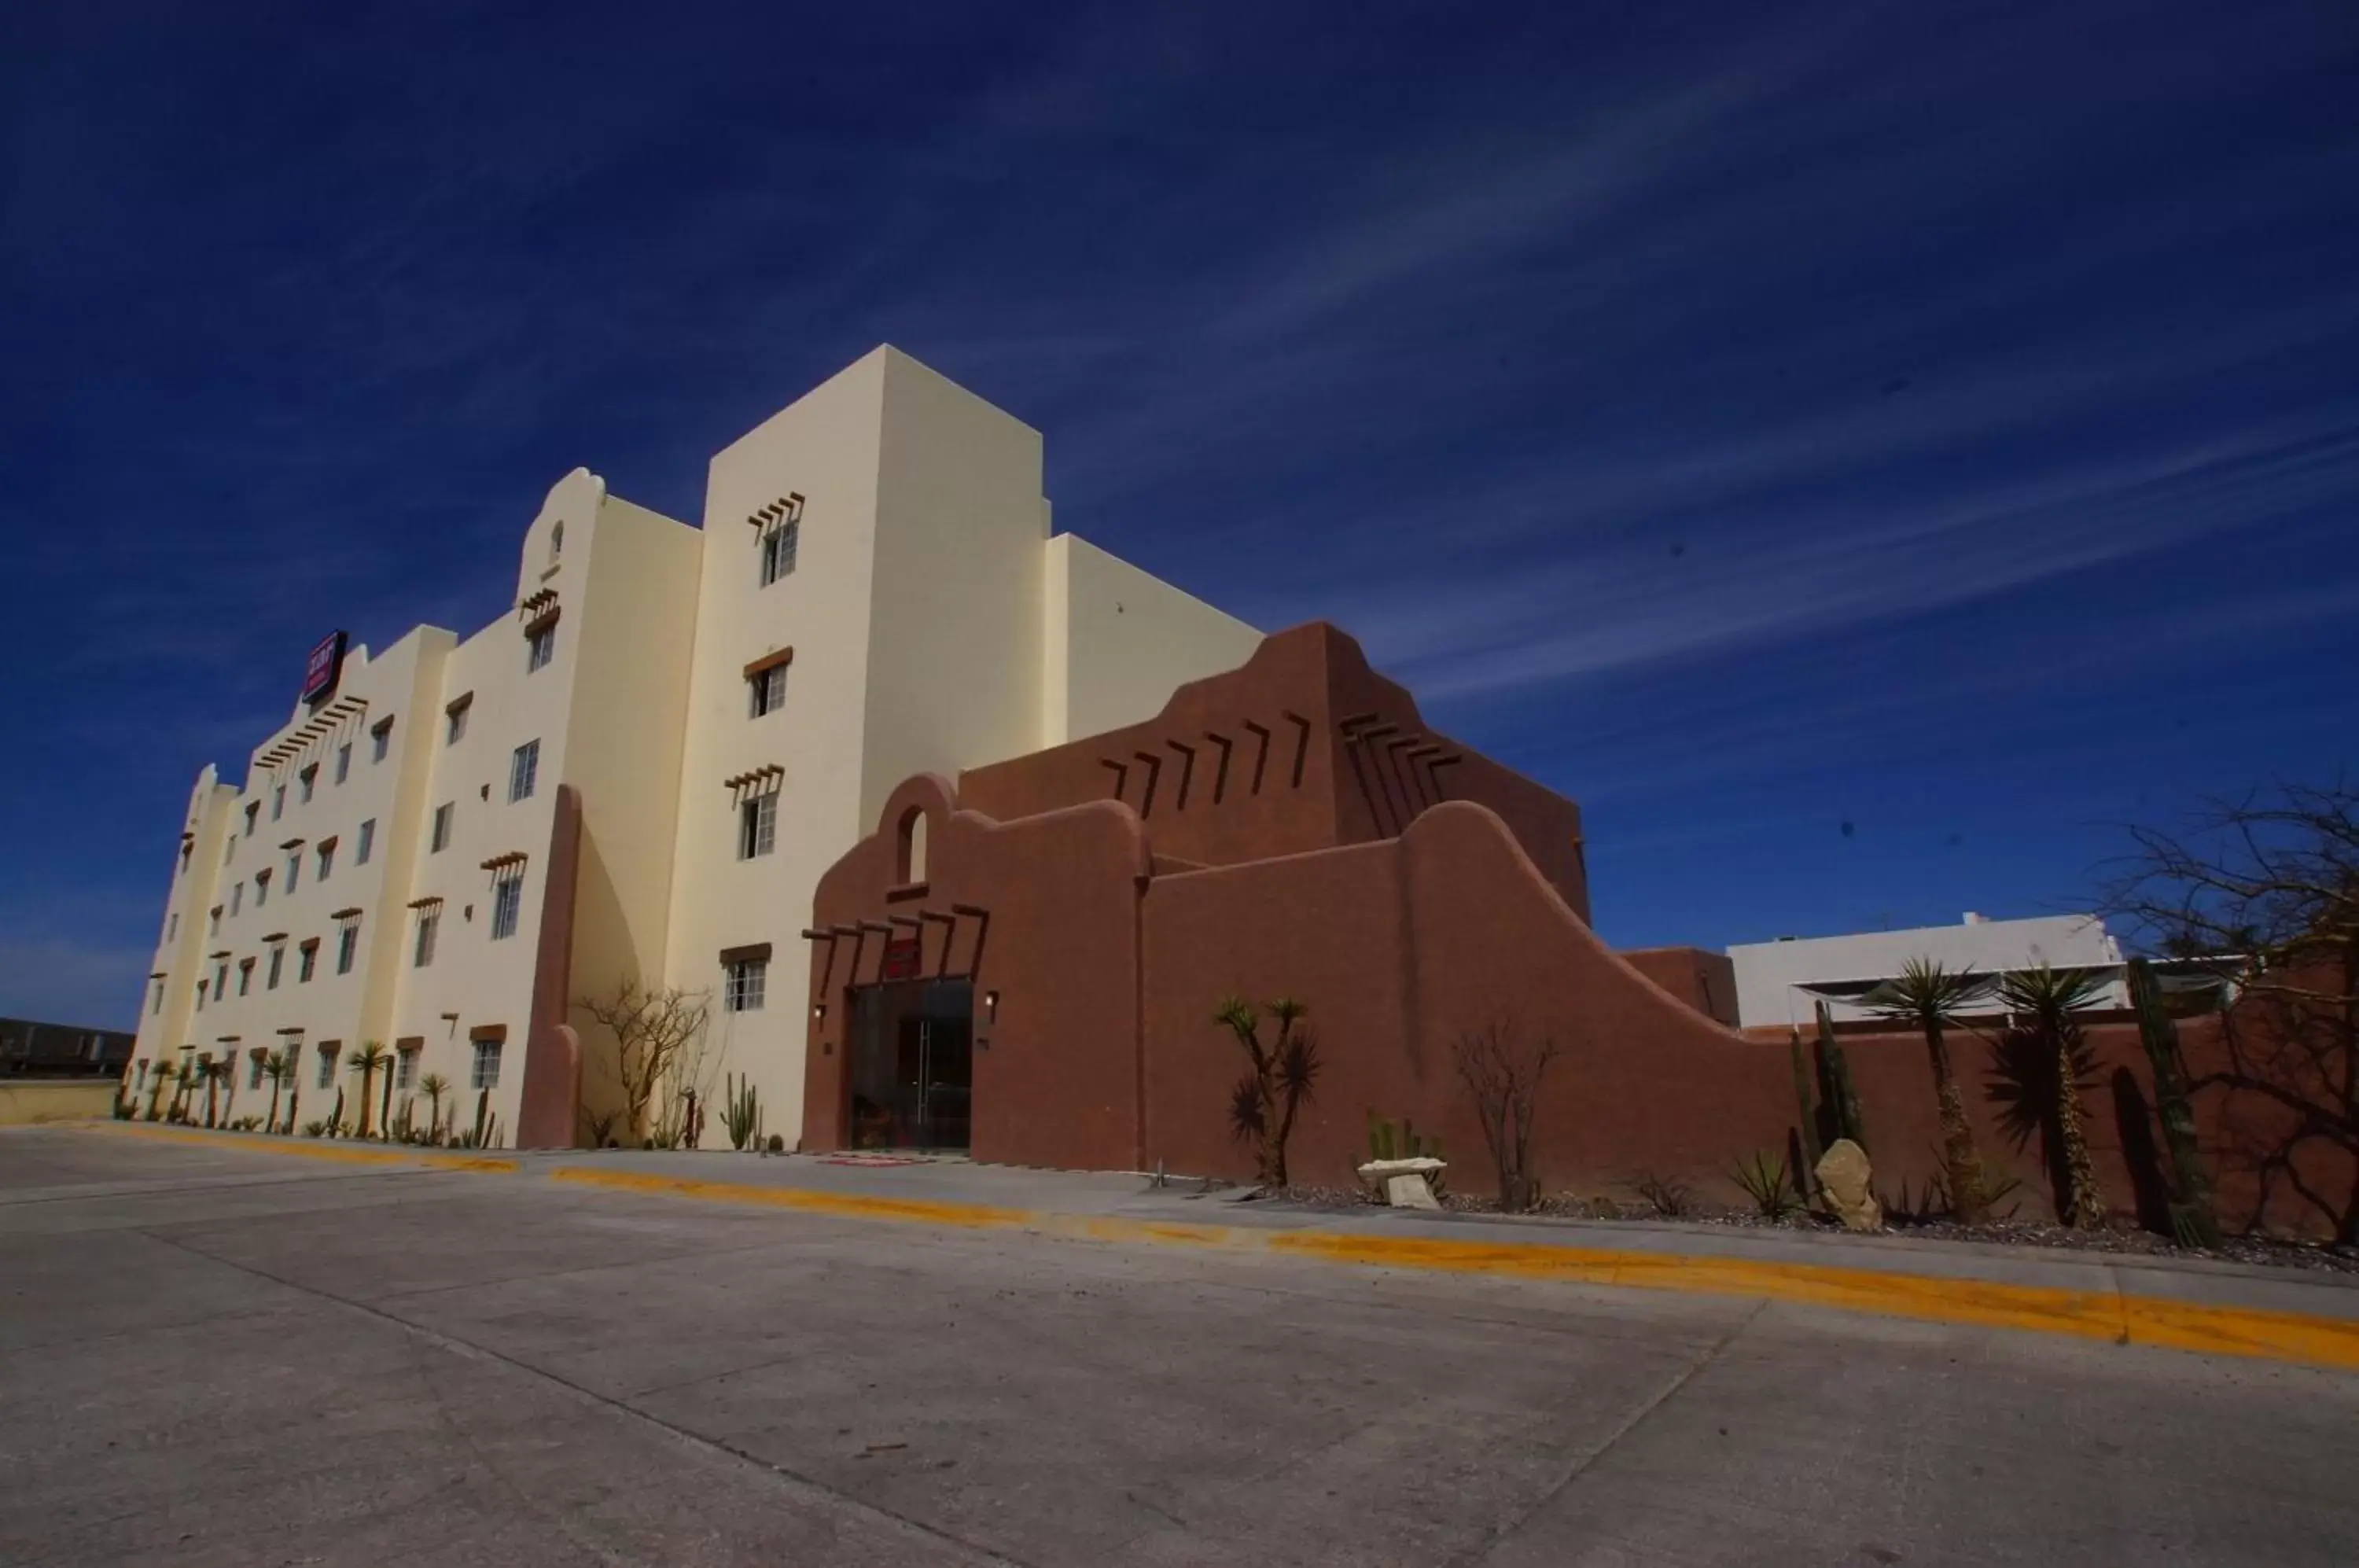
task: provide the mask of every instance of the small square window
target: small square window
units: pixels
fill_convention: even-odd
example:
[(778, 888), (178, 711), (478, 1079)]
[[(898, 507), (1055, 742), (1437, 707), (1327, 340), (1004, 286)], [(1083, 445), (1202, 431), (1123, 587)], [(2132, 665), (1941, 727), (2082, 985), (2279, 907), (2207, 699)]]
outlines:
[(738, 859), (748, 859), (771, 854), (775, 847), (777, 793), (770, 792), (750, 798), (741, 802), (738, 844)]
[(454, 805), (451, 801), (437, 806), (433, 816), (429, 843), (429, 853), (439, 853), (446, 849), (451, 842)]
[(336, 763), (334, 772), (334, 783), (340, 786), (345, 782), (349, 775), (353, 748), (349, 742), (340, 746), (336, 757)]
[(490, 935), (490, 940), (502, 940), (514, 936), (517, 927), (520, 909), (522, 876), (516, 875), (504, 877), (495, 884)]
[(475, 1040), (473, 1044), (473, 1057), (470, 1088), (479, 1091), (497, 1087), (502, 1051), (502, 1043), (495, 1040)]
[(394, 719), (387, 718), (371, 729), (372, 751), (372, 763), (381, 763), (386, 759), (389, 752), (390, 738), (394, 729)]
[(783, 662), (761, 670), (748, 678), (750, 717), (759, 718), (776, 711), (784, 703), (788, 666)]
[(516, 748), (512, 756), (512, 766), (507, 798), (511, 804), (532, 797), (536, 787), (538, 749), (538, 743), (536, 739)]
[(368, 864), (372, 855), (375, 819), (368, 819), (360, 823), (355, 848), (354, 866), (364, 866)]
[(726, 978), (724, 996), (725, 1010), (731, 1012), (762, 1010), (765, 1005), (767, 961), (747, 960), (729, 963), (725, 965)]
[(556, 627), (552, 623), (533, 631), (528, 637), (527, 673), (538, 671), (548, 665), (553, 659)]

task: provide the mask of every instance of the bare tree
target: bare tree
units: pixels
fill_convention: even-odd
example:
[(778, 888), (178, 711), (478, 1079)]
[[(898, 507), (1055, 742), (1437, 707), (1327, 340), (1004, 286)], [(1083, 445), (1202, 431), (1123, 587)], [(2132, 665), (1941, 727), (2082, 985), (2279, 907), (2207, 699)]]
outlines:
[(2280, 1181), (2328, 1221), (2342, 1244), (2359, 1243), (2359, 786), (2340, 779), (2329, 786), (2285, 784), (2234, 799), (2209, 798), (2177, 828), (2131, 827), (2134, 852), (2113, 862), (2102, 905), (2140, 947), (2169, 959), (2220, 958), (2241, 995), (2223, 1020), (2224, 1068), (2196, 1076), (2189, 1087), (2256, 1098), (2275, 1112), (2260, 1119), (2232, 1116), (2230, 1157), (2245, 1162), (2259, 1180), (2263, 1204)]
[(1475, 1104), (1478, 1118), (1496, 1168), (1501, 1209), (1519, 1213), (1531, 1207), (1538, 1195), (1529, 1163), (1531, 1131), (1539, 1089), (1548, 1067), (1560, 1051), (1552, 1036), (1529, 1046), (1518, 1040), (1512, 1020), (1503, 1018), (1476, 1030), (1462, 1033), (1452, 1049), (1457, 1071)]
[(677, 1083), (682, 1064), (698, 1053), (709, 1017), (711, 993), (647, 985), (634, 978), (623, 980), (605, 995), (578, 998), (576, 1004), (614, 1035), (616, 1046), (611, 1070), (620, 1090), (628, 1140), (644, 1144), (650, 1135), (647, 1113), (659, 1085)]

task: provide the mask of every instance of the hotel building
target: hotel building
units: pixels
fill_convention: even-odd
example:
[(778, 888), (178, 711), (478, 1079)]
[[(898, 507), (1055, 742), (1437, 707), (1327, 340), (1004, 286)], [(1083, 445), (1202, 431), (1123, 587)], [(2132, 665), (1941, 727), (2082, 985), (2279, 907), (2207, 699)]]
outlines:
[(561, 478), (523, 532), (511, 612), (468, 637), (421, 626), (378, 651), (332, 639), (315, 651), (294, 712), (254, 749), (240, 780), (201, 770), (184, 817), (125, 1089), (146, 1105), (158, 1064), (228, 1060), (227, 1117), (268, 1113), (266, 1055), (291, 1051), (299, 1065), (281, 1123), (326, 1117), (344, 1090), (347, 1125), (360, 1121), (359, 1077), (342, 1063), (364, 1041), (393, 1052), (369, 1111), (425, 1120), (427, 1074), (449, 1083), (442, 1115), (463, 1131), (480, 1102), (506, 1144), (570, 1145), (619, 1100), (614, 1043), (581, 1004), (634, 983), (710, 994), (698, 1083), (742, 1073), (789, 1143), (803, 1121), (805, 931), (820, 876), (870, 829), (893, 789), (912, 774), (959, 772), (1151, 717), (1180, 683), (1242, 665), (1258, 632), (1070, 535), (1051, 536), (1038, 433), (894, 349), (872, 352), (713, 457), (701, 529), (622, 500), (585, 469)]

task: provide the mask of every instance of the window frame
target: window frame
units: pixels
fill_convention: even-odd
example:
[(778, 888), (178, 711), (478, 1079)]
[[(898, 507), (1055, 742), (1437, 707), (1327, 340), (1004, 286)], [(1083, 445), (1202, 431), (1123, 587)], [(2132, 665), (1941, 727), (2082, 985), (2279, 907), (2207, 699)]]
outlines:
[(739, 959), (724, 963), (723, 1010), (731, 1014), (766, 1010), (767, 959)]
[(521, 893), (524, 878), (521, 873), (495, 879), (489, 929), (489, 940), (496, 941), (513, 939), (520, 923)]
[(516, 804), (532, 798), (536, 789), (540, 741), (537, 737), (516, 747), (512, 752), (510, 779), (508, 783), (507, 804)]
[(475, 1040), (471, 1042), (473, 1048), (471, 1064), (470, 1089), (478, 1092), (497, 1087), (502, 1062), (504, 1041), (494, 1040)]
[(737, 838), (737, 859), (742, 862), (767, 856), (776, 851), (777, 791), (770, 790), (748, 796), (740, 802)]

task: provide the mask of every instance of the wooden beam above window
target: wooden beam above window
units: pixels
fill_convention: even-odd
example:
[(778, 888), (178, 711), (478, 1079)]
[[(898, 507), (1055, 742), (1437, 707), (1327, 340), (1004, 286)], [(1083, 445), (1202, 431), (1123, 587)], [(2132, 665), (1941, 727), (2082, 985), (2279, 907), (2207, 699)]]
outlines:
[(795, 649), (789, 646), (756, 659), (744, 666), (743, 674), (745, 679), (751, 680), (775, 668), (792, 663)]

